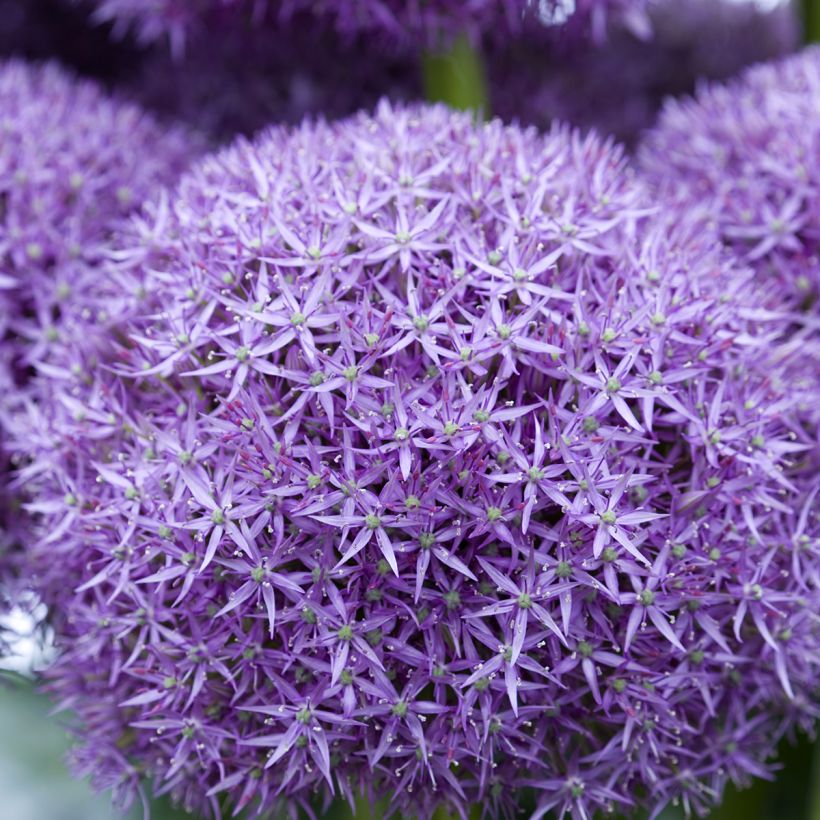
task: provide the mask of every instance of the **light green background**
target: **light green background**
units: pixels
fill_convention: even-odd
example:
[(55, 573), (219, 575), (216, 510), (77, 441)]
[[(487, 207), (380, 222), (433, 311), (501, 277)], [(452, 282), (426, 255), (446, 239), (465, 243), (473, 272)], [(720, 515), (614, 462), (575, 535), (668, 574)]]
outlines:
[[(123, 817), (112, 809), (107, 795), (94, 796), (85, 782), (72, 780), (67, 774), (63, 759), (69, 743), (60, 715), (49, 715), (50, 704), (44, 697), (33, 693), (28, 684), (15, 682), (10, 687), (0, 682), (0, 820), (112, 820)], [(804, 739), (795, 748), (785, 743), (781, 750), (786, 767), (774, 784), (758, 783), (747, 791), (729, 794), (723, 806), (711, 815), (710, 820), (820, 820), (820, 754)], [(166, 803), (157, 803), (152, 810), (152, 820), (174, 820), (191, 816), (174, 810)], [(333, 820), (349, 820), (353, 816), (346, 807), (340, 806), (333, 813)], [(357, 820), (380, 820), (381, 811), (377, 809), (359, 813)], [(128, 814), (128, 820), (140, 820), (142, 812), (140, 807)], [(661, 820), (676, 820), (682, 815), (668, 811)]]

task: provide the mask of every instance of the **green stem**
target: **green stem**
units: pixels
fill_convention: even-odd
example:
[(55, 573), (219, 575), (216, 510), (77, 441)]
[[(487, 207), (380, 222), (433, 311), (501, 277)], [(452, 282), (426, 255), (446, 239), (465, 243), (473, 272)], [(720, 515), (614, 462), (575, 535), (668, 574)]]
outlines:
[(802, 0), (804, 38), (807, 43), (816, 42), (820, 42), (820, 0)]
[(426, 53), (423, 59), (423, 70), (426, 99), (435, 102), (442, 102), (454, 108), (464, 110), (472, 110), (478, 117), (485, 118), (489, 115), (489, 99), (483, 62), (479, 50), (475, 48), (466, 35), (461, 35), (444, 51)]
[(356, 812), (353, 816), (353, 820), (381, 820), (387, 816), (386, 812), (388, 804), (385, 800), (372, 803), (369, 797), (361, 797), (356, 800)]
[(820, 820), (820, 741), (816, 741), (814, 745), (813, 755), (812, 774), (809, 780), (810, 786), (806, 819), (809, 820)]

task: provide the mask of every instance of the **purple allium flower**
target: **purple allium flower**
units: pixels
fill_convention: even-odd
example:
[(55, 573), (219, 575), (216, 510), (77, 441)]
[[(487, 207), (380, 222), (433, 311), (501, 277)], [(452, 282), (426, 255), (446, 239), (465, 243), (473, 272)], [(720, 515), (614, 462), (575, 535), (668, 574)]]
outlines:
[(223, 25), (278, 25), (306, 12), (332, 24), (341, 33), (387, 36), (389, 42), (436, 44), (454, 33), (465, 31), (475, 35), (491, 31), (517, 34), (530, 27), (563, 28), (571, 33), (585, 32), (597, 36), (605, 30), (608, 19), (615, 17), (629, 20), (633, 25), (642, 26), (646, 0), (466, 0), (317, 0), (156, 0), (96, 0), (99, 18), (135, 26), (141, 39), (148, 42), (168, 36), (175, 52), (180, 52), (189, 33)]
[(661, 0), (649, 6), (650, 37), (642, 37), (616, 21), (607, 32), (606, 41), (597, 48), (567, 53), (546, 49), (541, 38), (526, 36), (512, 44), (503, 41), (491, 43), (487, 59), (493, 112), (508, 121), (517, 121), (546, 129), (555, 118), (612, 135), (632, 146), (644, 130), (652, 126), (666, 97), (692, 93), (701, 79), (727, 79), (751, 63), (782, 56), (795, 50), (801, 39), (794, 8), (786, 2), (766, 11), (753, 1), (739, 3), (735, 0)]
[(761, 284), (760, 296), (763, 307), (815, 305), (820, 293), (820, 152), (820, 48), (812, 47), (777, 63), (756, 66), (725, 86), (711, 85), (701, 88), (695, 98), (668, 102), (656, 128), (648, 134), (640, 153), (640, 165), (661, 196), (679, 200), (682, 207), (702, 211), (713, 220), (724, 243), (754, 268)]
[(36, 66), (13, 60), (0, 65), (0, 201), (3, 210), (0, 225), (0, 338), (4, 338), (4, 358), (21, 384), (32, 371), (47, 372), (51, 379), (71, 379), (74, 370), (91, 366), (86, 346), (94, 347), (108, 324), (118, 317), (122, 289), (109, 270), (103, 278), (99, 268), (109, 252), (113, 235), (159, 185), (172, 181), (192, 157), (192, 143), (180, 133), (165, 131), (134, 105), (110, 101), (96, 84), (75, 79), (55, 65)]
[(31, 583), (52, 611), (62, 656), (48, 673), (54, 693), (82, 720), (76, 766), (127, 803), (144, 777), (191, 809), (218, 814), (224, 804), (260, 812), (361, 794), (391, 799), (391, 808), (429, 817), (438, 803), (461, 816), (477, 801), (494, 817), (513, 810), (522, 787), (534, 790), (537, 813), (579, 816), (677, 800), (698, 813), (718, 799), (726, 782), (764, 775), (775, 741), (797, 723), (809, 728), (817, 713), (818, 557), (816, 431), (801, 423), (805, 395), (757, 360), (784, 332), (785, 319), (756, 314), (753, 274), (733, 263), (700, 222), (659, 211), (613, 145), (557, 126), (545, 136), (433, 107), (382, 107), (374, 115), (271, 131), (201, 161), (181, 181), (174, 197), (134, 223), (144, 240), (118, 256), (123, 273), (145, 283), (146, 307), (111, 336), (110, 357), (83, 382), (53, 384), (54, 400), (11, 420), (39, 530), (29, 549)]
[(14, 548), (27, 543), (26, 522), (8, 485), (7, 445), (16, 450), (8, 418), (28, 405), (46, 404), (64, 387), (67, 401), (97, 366), (100, 350), (111, 345), (106, 333), (136, 293), (128, 289), (110, 264), (102, 274), (102, 264), (109, 254), (112, 237), (158, 185), (172, 181), (188, 161), (193, 143), (180, 133), (164, 131), (135, 106), (110, 101), (96, 84), (74, 79), (55, 65), (35, 66), (16, 61), (0, 63), (0, 531), (0, 574), (7, 585)]

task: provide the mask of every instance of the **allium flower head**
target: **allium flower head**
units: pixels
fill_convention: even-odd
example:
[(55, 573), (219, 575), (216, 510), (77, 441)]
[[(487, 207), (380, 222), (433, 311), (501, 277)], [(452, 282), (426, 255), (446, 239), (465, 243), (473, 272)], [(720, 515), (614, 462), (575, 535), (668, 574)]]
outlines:
[(370, 33), (387, 37), (390, 42), (436, 44), (464, 31), (475, 35), (490, 31), (516, 34), (529, 27), (560, 28), (576, 34), (581, 31), (599, 34), (605, 30), (607, 18), (614, 16), (630, 19), (634, 25), (641, 26), (646, 0), (466, 0), (318, 0), (158, 0), (97, 0), (98, 14), (102, 19), (119, 21), (124, 25), (135, 25), (142, 39), (149, 42), (168, 35), (176, 50), (182, 49), (187, 34), (223, 23), (238, 26), (249, 21), (256, 26), (264, 24), (276, 26), (305, 12), (330, 23), (340, 32), (346, 34)]
[(820, 132), (820, 48), (813, 47), (777, 63), (756, 66), (729, 84), (704, 86), (693, 99), (669, 101), (656, 128), (648, 135), (639, 157), (644, 171), (662, 195), (675, 197), (687, 210), (696, 209), (712, 217), (723, 241), (756, 270), (761, 286), (761, 302), (769, 306), (814, 304), (820, 294)]
[(0, 65), (0, 196), (2, 211), (0, 230), (0, 339), (4, 339), (4, 359), (23, 381), (33, 369), (49, 368), (50, 378), (71, 378), (70, 371), (90, 365), (83, 348), (99, 342), (99, 330), (117, 315), (120, 285), (99, 274), (100, 265), (110, 249), (113, 234), (157, 187), (174, 179), (190, 157), (192, 146), (179, 132), (166, 132), (135, 106), (111, 101), (95, 83), (77, 80), (55, 65), (36, 66), (13, 60)]
[(103, 275), (100, 267), (109, 254), (113, 235), (158, 185), (172, 181), (186, 163), (192, 146), (181, 133), (165, 132), (135, 106), (113, 102), (94, 83), (78, 81), (54, 65), (35, 66), (16, 61), (0, 62), (0, 574), (6, 584), (13, 548), (27, 543), (26, 524), (8, 480), (7, 448), (18, 451), (9, 417), (28, 405), (46, 404), (63, 387), (68, 398), (98, 364), (100, 350), (111, 346), (105, 335), (128, 301), (137, 301), (137, 289), (127, 286), (110, 265)]
[(84, 721), (76, 764), (126, 802), (143, 776), (193, 810), (217, 812), (224, 802), (261, 811), (364, 792), (424, 818), (443, 803), (461, 816), (477, 801), (494, 817), (513, 810), (521, 787), (533, 790), (538, 812), (578, 816), (677, 799), (701, 812), (730, 780), (760, 775), (775, 740), (795, 722), (811, 723), (818, 666), (816, 476), (806, 465), (813, 435), (796, 421), (794, 395), (754, 364), (780, 325), (758, 321), (749, 304), (751, 274), (734, 268), (701, 225), (657, 212), (613, 145), (557, 127), (545, 136), (433, 107), (382, 107), (373, 116), (271, 131), (204, 160), (184, 177), (169, 208), (139, 222), (146, 238), (130, 260), (148, 292), (146, 308), (116, 335), (108, 367), (97, 369), (83, 389), (20, 420), (31, 494), (43, 528), (29, 551), (38, 592), (53, 610), (63, 656), (50, 672), (53, 689)]

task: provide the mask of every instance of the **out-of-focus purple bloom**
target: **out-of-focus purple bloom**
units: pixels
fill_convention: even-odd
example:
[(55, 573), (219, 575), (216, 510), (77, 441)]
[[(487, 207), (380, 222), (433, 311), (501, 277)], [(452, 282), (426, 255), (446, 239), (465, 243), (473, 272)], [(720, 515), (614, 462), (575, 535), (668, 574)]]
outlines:
[[(622, 23), (607, 27), (605, 42), (586, 50), (559, 48), (549, 32), (515, 38), (487, 35), (485, 41), (492, 110), (506, 120), (535, 125), (544, 131), (556, 119), (614, 135), (630, 144), (652, 123), (664, 97), (691, 92), (698, 77), (721, 77), (735, 73), (747, 63), (793, 50), (799, 38), (794, 13), (786, 5), (764, 14), (752, 3), (665, 0), (651, 9), (652, 38), (642, 38)], [(308, 113), (333, 118), (373, 106), (381, 95), (395, 101), (419, 98), (421, 86), (417, 56), (403, 51), (375, 49), (366, 35), (342, 39), (303, 16), (291, 22), (287, 36), (272, 50), (268, 30), (223, 27), (217, 34), (204, 33), (187, 44), (184, 60), (175, 59), (160, 47), (147, 54), (126, 89), (149, 109), (193, 125), (219, 139), (254, 131), (273, 122), (295, 122)]]
[(652, 126), (665, 98), (691, 93), (700, 79), (727, 79), (751, 63), (778, 57), (793, 51), (800, 43), (800, 33), (793, 7), (786, 2), (766, 12), (751, 0), (740, 3), (727, 0), (660, 0), (648, 8), (652, 37), (641, 37), (618, 23), (609, 27), (605, 42), (594, 49), (558, 54), (545, 47), (541, 39), (526, 36), (514, 44), (491, 41), (487, 60), (493, 111), (508, 121), (517, 121), (546, 129), (555, 118), (615, 136), (632, 145), (644, 129)]
[(147, 108), (167, 118), (179, 120), (217, 140), (226, 140), (239, 133), (250, 134), (271, 123), (296, 123), (307, 115), (335, 118), (373, 107), (383, 95), (395, 100), (418, 98), (421, 94), (420, 70), (415, 59), (370, 48), (364, 36), (344, 40), (302, 17), (291, 25), (286, 37), (278, 38), (276, 48), (271, 47), (269, 32), (231, 30), (197, 38), (189, 43), (183, 60), (174, 59), (165, 49), (152, 49), (123, 89)]
[(466, 0), (436, 0), (432, 2), (395, 0), (325, 0), (319, 4), (306, 0), (290, 0), (305, 9), (313, 11), (319, 6), (325, 15), (334, 21), (337, 29), (344, 33), (367, 32), (386, 34), (393, 42), (421, 42), (435, 47), (456, 34), (467, 32), (470, 36), (508, 39), (528, 32), (547, 37), (553, 46), (559, 41), (598, 40), (603, 38), (611, 21), (620, 21), (635, 31), (647, 33), (646, 9), (648, 0)]
[(172, 181), (190, 159), (191, 142), (179, 132), (166, 132), (135, 106), (110, 101), (95, 83), (76, 80), (55, 65), (35, 66), (16, 61), (0, 63), (0, 531), (0, 574), (6, 582), (14, 546), (27, 545), (26, 520), (8, 483), (7, 445), (10, 431), (5, 427), (10, 415), (28, 406), (45, 405), (64, 389), (66, 402), (83, 385), (91, 382), (102, 350), (112, 345), (106, 334), (119, 320), (127, 302), (139, 299), (137, 289), (127, 287), (110, 263), (102, 273), (103, 261), (108, 259), (113, 236), (158, 185)]
[(657, 127), (646, 137), (640, 153), (641, 167), (662, 198), (673, 200), (678, 207), (702, 213), (714, 222), (723, 242), (755, 269), (760, 285), (760, 305), (771, 307), (815, 305), (820, 293), (820, 138), (820, 47), (812, 47), (777, 63), (752, 67), (741, 77), (725, 85), (709, 85), (700, 89), (694, 99), (672, 100), (666, 105)]
[(270, 131), (204, 160), (183, 178), (172, 201), (147, 213), (133, 228), (144, 239), (118, 256), (123, 273), (146, 285), (146, 306), (111, 337), (110, 358), (77, 383), (53, 382), (54, 400), (9, 420), (39, 530), (29, 550), (32, 584), (52, 610), (63, 655), (49, 673), (54, 693), (83, 721), (76, 765), (127, 803), (144, 776), (192, 810), (217, 812), (223, 803), (262, 812), (334, 795), (388, 797), (394, 808), (428, 817), (439, 803), (462, 817), (471, 802), (500, 817), (516, 806), (518, 787), (533, 787), (539, 811), (579, 816), (677, 800), (699, 812), (718, 799), (726, 782), (763, 775), (776, 738), (817, 715), (818, 607), (817, 478), (809, 460), (817, 433), (800, 422), (804, 395), (756, 362), (789, 324), (778, 315), (758, 316), (752, 273), (735, 265), (699, 221), (659, 212), (613, 145), (557, 127), (546, 136), (434, 107), (382, 107), (372, 116)]
[(99, 269), (109, 255), (113, 235), (160, 185), (174, 180), (192, 157), (192, 143), (178, 131), (165, 131), (135, 105), (110, 100), (94, 82), (77, 80), (53, 64), (38, 66), (12, 60), (0, 65), (0, 247), (0, 324), (6, 360), (17, 384), (26, 385), (32, 373), (47, 373), (52, 381), (91, 378), (83, 370), (92, 364), (89, 351), (97, 347), (108, 326), (117, 321), (124, 292), (109, 266), (103, 276)]
[(275, 28), (306, 12), (344, 35), (374, 35), (392, 44), (436, 45), (463, 31), (475, 36), (489, 32), (515, 34), (534, 28), (563, 30), (564, 34), (601, 36), (611, 18), (626, 20), (638, 29), (645, 26), (644, 11), (647, 0), (465, 0), (324, 0), (147, 0), (96, 0), (99, 18), (119, 22), (122, 27), (135, 26), (141, 39), (147, 43), (168, 36), (175, 54), (181, 52), (188, 36), (223, 27), (267, 26)]

